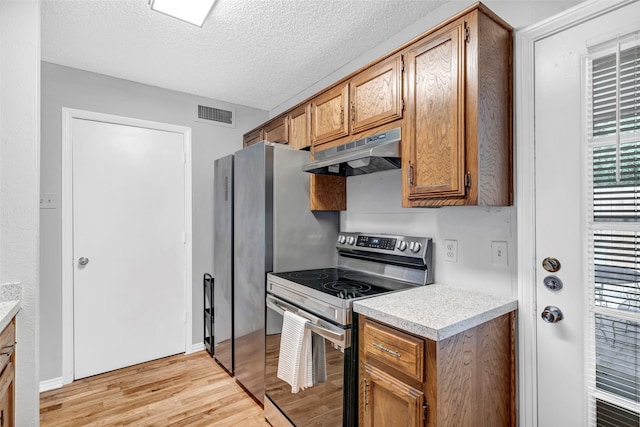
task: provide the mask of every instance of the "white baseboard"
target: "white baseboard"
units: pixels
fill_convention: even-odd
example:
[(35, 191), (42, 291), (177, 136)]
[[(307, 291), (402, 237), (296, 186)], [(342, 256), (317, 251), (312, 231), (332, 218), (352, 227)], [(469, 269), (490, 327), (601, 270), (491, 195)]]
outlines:
[(189, 353), (189, 354), (200, 351), (205, 350), (205, 346), (203, 342), (198, 343), (192, 344), (192, 347), (190, 352)]
[(61, 388), (63, 385), (63, 377), (57, 377), (59, 378), (48, 379), (50, 380), (41, 381), (39, 385), (39, 391), (40, 393), (51, 390)]

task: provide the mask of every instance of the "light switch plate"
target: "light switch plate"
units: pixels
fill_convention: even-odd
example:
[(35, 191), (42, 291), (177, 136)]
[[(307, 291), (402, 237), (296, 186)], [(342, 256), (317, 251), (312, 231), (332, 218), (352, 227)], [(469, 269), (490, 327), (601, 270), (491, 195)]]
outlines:
[(40, 209), (56, 209), (57, 207), (57, 198), (55, 194), (49, 193), (44, 194), (43, 192), (40, 197)]
[(498, 266), (508, 266), (507, 242), (501, 241), (491, 241), (492, 264)]

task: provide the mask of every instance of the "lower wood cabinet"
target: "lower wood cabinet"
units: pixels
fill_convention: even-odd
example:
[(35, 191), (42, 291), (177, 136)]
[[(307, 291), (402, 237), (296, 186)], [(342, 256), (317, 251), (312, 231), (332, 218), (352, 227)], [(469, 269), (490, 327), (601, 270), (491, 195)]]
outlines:
[(514, 314), (510, 313), (496, 318), (440, 341), (435, 341), (416, 336), (365, 317), (359, 316), (359, 424), (366, 426), (488, 427), (515, 426), (515, 367)]
[(0, 378), (0, 427), (5, 427), (14, 426), (14, 377), (15, 377), (13, 365), (11, 363), (6, 366), (4, 371)]
[(365, 364), (362, 379), (364, 407), (363, 414), (360, 424), (368, 427), (387, 426), (420, 426), (424, 424), (427, 408), (424, 402), (424, 395), (423, 391), (401, 381), (373, 366)]
[(14, 427), (15, 392), (15, 355), (14, 351), (15, 345), (15, 317), (11, 322), (0, 334), (0, 427)]

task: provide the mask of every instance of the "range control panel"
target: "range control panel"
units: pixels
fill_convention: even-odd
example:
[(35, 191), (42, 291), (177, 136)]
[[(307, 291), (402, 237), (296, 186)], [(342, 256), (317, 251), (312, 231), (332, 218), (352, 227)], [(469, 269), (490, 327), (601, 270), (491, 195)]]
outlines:
[(356, 246), (363, 247), (380, 249), (393, 251), (396, 247), (397, 238), (380, 237), (376, 237), (363, 235), (357, 236)]
[(338, 236), (338, 240), (336, 246), (338, 250), (360, 250), (370, 252), (385, 253), (416, 258), (421, 258), (431, 252), (431, 238), (392, 235), (378, 234), (374, 235), (359, 233), (340, 232)]

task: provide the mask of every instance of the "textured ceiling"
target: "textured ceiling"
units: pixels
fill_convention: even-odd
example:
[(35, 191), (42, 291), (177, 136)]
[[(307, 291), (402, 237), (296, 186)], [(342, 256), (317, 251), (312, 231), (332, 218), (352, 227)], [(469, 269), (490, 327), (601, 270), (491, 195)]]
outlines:
[(270, 110), (421, 18), (447, 1), (405, 0), (218, 0), (204, 26), (200, 28), (150, 10), (147, 0), (42, 0), (42, 60), (49, 62), (243, 105)]

